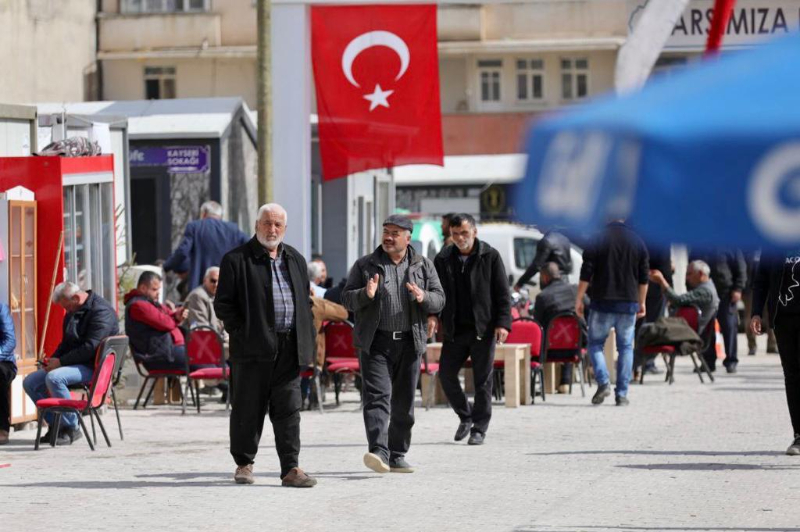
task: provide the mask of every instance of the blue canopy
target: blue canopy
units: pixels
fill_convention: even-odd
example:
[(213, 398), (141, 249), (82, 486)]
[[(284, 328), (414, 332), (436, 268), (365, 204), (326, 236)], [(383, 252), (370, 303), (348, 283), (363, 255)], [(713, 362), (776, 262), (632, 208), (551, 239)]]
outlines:
[(521, 221), (545, 226), (559, 225), (582, 231), (595, 229), (610, 219), (624, 217), (652, 244), (684, 243), (700, 247), (780, 248), (800, 246), (800, 35), (794, 34), (752, 49), (701, 62), (666, 78), (653, 80), (639, 92), (620, 97), (605, 98), (540, 121), (533, 126), (527, 141), (528, 164), (525, 177), (513, 195), (516, 215)]

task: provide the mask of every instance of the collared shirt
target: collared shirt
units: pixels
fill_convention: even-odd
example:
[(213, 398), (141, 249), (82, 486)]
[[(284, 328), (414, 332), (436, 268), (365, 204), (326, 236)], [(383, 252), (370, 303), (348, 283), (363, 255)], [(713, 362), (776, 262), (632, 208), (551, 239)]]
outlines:
[(408, 277), (409, 261), (410, 254), (406, 251), (406, 255), (399, 264), (395, 264), (384, 251), (381, 262), (385, 273), (384, 283), (381, 295), (380, 316), (378, 329), (385, 331), (402, 331), (406, 332), (411, 330), (410, 303), (410, 294), (405, 285)]
[(272, 292), (275, 320), (275, 328), (276, 332), (287, 332), (292, 329), (294, 325), (295, 311), (290, 276), (283, 246), (281, 245), (275, 258), (268, 254), (272, 281)]

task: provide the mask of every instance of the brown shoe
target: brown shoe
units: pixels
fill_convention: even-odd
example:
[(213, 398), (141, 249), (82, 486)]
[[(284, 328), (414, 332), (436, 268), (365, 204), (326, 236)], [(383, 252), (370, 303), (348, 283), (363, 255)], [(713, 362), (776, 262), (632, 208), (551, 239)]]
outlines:
[(282, 478), (282, 486), (286, 487), (305, 488), (311, 488), (317, 484), (317, 480), (309, 476), (298, 467), (296, 467), (291, 469), (287, 475)]
[(253, 464), (249, 464), (244, 466), (238, 466), (234, 475), (234, 479), (237, 484), (252, 484), (255, 482), (253, 474)]
[(0, 445), (4, 445), (8, 444), (9, 440), (9, 431), (5, 430), (0, 430)]
[(569, 392), (570, 385), (568, 384), (560, 384), (557, 389), (557, 393), (560, 394), (568, 394)]

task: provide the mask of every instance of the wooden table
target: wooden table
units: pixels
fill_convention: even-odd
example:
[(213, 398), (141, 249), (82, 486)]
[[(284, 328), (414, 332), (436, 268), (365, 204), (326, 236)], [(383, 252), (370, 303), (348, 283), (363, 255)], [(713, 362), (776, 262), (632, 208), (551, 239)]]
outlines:
[[(505, 406), (511, 408), (531, 404), (530, 359), (530, 344), (498, 344), (495, 349), (495, 360), (504, 359), (505, 367), (504, 376), (505, 398)], [(441, 343), (428, 344), (427, 356), (429, 362), (438, 362), (440, 358), (442, 345)], [(422, 378), (422, 386), (423, 404), (427, 404), (430, 385), (429, 376), (423, 373)], [(446, 404), (446, 399), (437, 378), (435, 390), (435, 404)], [(467, 381), (471, 380), (471, 375), (467, 375)]]

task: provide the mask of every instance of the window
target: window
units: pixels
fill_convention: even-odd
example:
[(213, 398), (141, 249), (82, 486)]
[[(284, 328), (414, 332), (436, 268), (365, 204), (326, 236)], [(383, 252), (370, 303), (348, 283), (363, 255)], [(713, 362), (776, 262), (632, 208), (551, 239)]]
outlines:
[(151, 13), (197, 12), (208, 11), (210, 8), (210, 0), (122, 0), (121, 7), (121, 13), (126, 14)]
[(514, 255), (516, 268), (524, 270), (532, 263), (535, 257), (538, 240), (530, 238), (514, 238)]
[(145, 67), (144, 77), (145, 83), (145, 99), (170, 99), (176, 97), (175, 67)]
[(479, 60), (478, 65), (480, 88), (480, 98), (482, 102), (500, 102), (502, 64), (502, 60)]
[(110, 302), (114, 303), (116, 278), (114, 249), (115, 229), (112, 182), (66, 186), (63, 188), (64, 200), (65, 256), (66, 279), (79, 285), (81, 289), (94, 291)]
[(541, 101), (544, 97), (543, 90), (544, 60), (540, 59), (519, 59), (516, 61), (517, 79), (517, 100), (521, 102)]
[(585, 98), (588, 94), (588, 59), (582, 58), (576, 59), (561, 59), (562, 85), (562, 99), (567, 100), (580, 99)]

